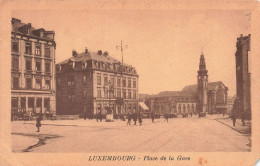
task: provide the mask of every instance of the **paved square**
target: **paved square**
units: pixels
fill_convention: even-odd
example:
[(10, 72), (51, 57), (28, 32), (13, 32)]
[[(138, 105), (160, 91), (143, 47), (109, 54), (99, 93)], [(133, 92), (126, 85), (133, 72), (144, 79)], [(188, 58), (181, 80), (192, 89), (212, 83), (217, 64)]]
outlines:
[(12, 122), (12, 150), (15, 152), (170, 152), (174, 151), (183, 152), (214, 152), (218, 151), (223, 152), (250, 151), (251, 147), (250, 139), (251, 139), (250, 135), (240, 133), (225, 125), (224, 125), (213, 119), (193, 117), (191, 118), (183, 118), (169, 119), (168, 123), (163, 120), (165, 119), (156, 119), (154, 124), (150, 119), (143, 119), (143, 126), (134, 126), (132, 121), (132, 126), (126, 126), (127, 121), (116, 120), (113, 122), (96, 122), (96, 120), (82, 120), (84, 119), (74, 120), (46, 121), (42, 121), (41, 133), (36, 132), (35, 122), (33, 121), (26, 122), (20, 121)]

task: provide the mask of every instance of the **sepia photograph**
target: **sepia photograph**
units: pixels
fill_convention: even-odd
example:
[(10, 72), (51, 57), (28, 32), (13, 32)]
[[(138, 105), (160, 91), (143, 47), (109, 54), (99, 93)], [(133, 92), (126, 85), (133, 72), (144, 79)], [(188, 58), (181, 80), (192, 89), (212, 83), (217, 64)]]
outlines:
[(12, 68), (11, 73), (12, 85), (11, 89), (12, 151), (19, 152), (107, 152), (180, 151), (210, 152), (219, 151), (223, 152), (250, 151), (251, 147), (250, 62), (250, 11), (188, 11), (184, 10), (176, 11), (85, 11), (62, 12), (42, 10), (36, 13), (32, 11), (13, 11), (12, 26)]
[[(86, 153), (85, 161), (91, 165), (118, 162), (146, 162), (165, 160), (183, 161), (180, 165), (194, 159), (191, 154), (209, 152), (228, 154), (235, 152), (250, 154), (260, 146), (252, 143), (254, 132), (252, 128), (254, 116), (260, 116), (254, 113), (256, 107), (252, 107), (252, 95), (256, 91), (251, 84), (256, 84), (253, 54), (252, 39), (254, 35), (252, 31), (252, 9), (248, 8), (224, 9), (194, 9), (176, 8), (164, 10), (155, 8), (149, 9), (127, 8), (127, 3), (122, 2), (122, 6), (118, 8), (69, 7), (63, 8), (15, 8), (9, 11), (9, 24), (7, 28), (10, 51), (8, 60), (9, 68), (6, 78), (10, 80), (5, 88), (10, 92), (8, 99), (9, 103), (5, 109), (10, 130), (10, 154), (15, 155), (54, 154), (73, 153)], [(201, 157), (196, 159), (197, 165), (215, 165), (207, 159)], [(77, 6), (85, 4), (80, 1)], [(168, 155), (155, 155), (164, 153)], [(144, 155), (135, 155), (140, 153)]]

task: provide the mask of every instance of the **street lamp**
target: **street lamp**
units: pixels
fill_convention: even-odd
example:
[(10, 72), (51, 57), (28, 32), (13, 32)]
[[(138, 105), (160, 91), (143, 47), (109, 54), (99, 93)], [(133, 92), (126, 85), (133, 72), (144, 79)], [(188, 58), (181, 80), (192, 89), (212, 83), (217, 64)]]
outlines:
[(104, 84), (103, 88), (105, 93), (108, 93), (109, 101), (109, 102), (107, 110), (106, 118), (106, 122), (112, 122), (114, 121), (113, 116), (113, 112), (110, 107), (110, 100), (111, 96), (110, 95), (113, 91), (114, 93), (114, 85), (112, 84), (111, 83), (109, 79), (108, 83)]

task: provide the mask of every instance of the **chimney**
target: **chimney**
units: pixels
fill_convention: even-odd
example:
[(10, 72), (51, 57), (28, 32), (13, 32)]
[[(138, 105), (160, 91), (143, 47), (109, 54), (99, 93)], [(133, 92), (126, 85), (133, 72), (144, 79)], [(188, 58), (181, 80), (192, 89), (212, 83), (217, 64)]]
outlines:
[(243, 37), (243, 34), (240, 34), (240, 37)]
[(102, 50), (98, 50), (98, 55), (102, 56), (100, 55), (102, 55)]
[(85, 54), (88, 54), (88, 49), (89, 48), (85, 47)]
[(105, 51), (103, 55), (106, 57), (107, 57), (109, 53), (107, 52), (109, 51)]
[(77, 54), (76, 50), (73, 49), (72, 52), (72, 56), (75, 57), (77, 56)]

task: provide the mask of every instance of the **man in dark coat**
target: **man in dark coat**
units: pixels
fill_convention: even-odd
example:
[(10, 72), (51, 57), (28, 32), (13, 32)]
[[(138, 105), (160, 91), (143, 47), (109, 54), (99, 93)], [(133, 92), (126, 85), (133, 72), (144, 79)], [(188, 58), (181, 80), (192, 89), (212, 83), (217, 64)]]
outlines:
[(136, 125), (137, 117), (137, 113), (135, 112), (134, 111), (133, 116), (134, 125)]
[(154, 112), (152, 112), (151, 115), (152, 122), (154, 122), (154, 118), (155, 118)]
[(41, 122), (41, 116), (39, 115), (37, 115), (36, 120), (36, 126), (38, 130), (36, 131), (39, 132), (40, 132)]
[(142, 113), (140, 111), (138, 114), (138, 120), (141, 127), (142, 124)]
[(165, 122), (166, 120), (168, 124), (168, 114), (166, 112), (165, 117)]
[(132, 118), (130, 113), (127, 114), (128, 122), (127, 120), (127, 125), (131, 125), (131, 118)]

